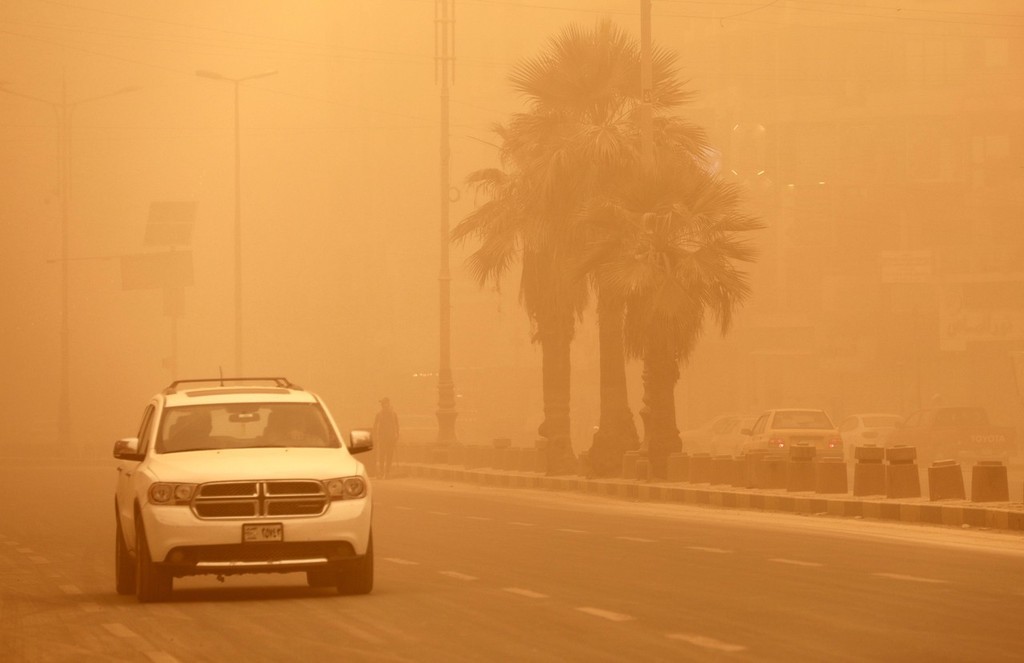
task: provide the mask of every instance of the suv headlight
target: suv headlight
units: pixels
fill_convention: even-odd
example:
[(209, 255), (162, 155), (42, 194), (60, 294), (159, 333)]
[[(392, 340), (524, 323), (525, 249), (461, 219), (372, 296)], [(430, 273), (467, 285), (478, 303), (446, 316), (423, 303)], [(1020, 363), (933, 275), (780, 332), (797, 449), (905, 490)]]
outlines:
[(163, 504), (186, 505), (190, 502), (195, 492), (197, 485), (189, 483), (170, 483), (158, 482), (151, 485), (148, 492), (150, 502), (156, 504)]
[(323, 482), (328, 495), (333, 500), (358, 499), (366, 496), (367, 492), (367, 483), (362, 477), (355, 476), (339, 478), (329, 479)]

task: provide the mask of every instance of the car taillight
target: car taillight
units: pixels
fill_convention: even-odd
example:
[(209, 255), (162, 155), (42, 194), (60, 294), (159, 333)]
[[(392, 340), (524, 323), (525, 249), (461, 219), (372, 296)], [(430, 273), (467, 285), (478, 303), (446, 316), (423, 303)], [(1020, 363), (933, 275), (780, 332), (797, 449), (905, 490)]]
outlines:
[(773, 437), (769, 439), (768, 446), (772, 447), (781, 448), (785, 448), (786, 444), (784, 438), (778, 437)]
[(843, 448), (843, 443), (842, 438), (837, 436), (829, 439), (828, 445), (830, 449)]

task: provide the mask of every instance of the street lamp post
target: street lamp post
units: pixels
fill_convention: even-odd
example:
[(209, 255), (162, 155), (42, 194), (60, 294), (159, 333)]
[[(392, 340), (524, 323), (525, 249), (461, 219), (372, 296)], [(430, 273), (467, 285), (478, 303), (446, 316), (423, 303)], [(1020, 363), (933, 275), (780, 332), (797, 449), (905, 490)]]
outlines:
[(275, 75), (277, 71), (273, 70), (238, 78), (231, 78), (209, 70), (197, 70), (196, 76), (233, 83), (234, 89), (234, 165), (235, 187), (234, 236), (234, 264), (235, 336), (235, 368), (237, 377), (243, 376), (243, 349), (242, 279), (241, 224), (240, 160), (240, 86), (242, 82)]
[(438, 444), (443, 447), (456, 443), (455, 422), (457, 415), (450, 349), (451, 321), (449, 254), (449, 204), (451, 200), (449, 126), (449, 83), (454, 81), (454, 0), (435, 0), (436, 77), (440, 79), (441, 91), (440, 199), (441, 205), (439, 294), (440, 332), (440, 360), (438, 386)]
[(69, 249), (71, 170), (71, 142), (72, 112), (78, 105), (138, 90), (139, 86), (129, 86), (107, 93), (74, 101), (68, 101), (66, 79), (62, 79), (61, 98), (59, 102), (13, 91), (0, 84), (0, 92), (46, 104), (52, 108), (56, 115), (58, 134), (58, 186), (61, 203), (61, 244), (59, 261), (61, 268), (60, 375), (58, 408), (58, 444), (65, 449), (70, 442), (71, 421), (70, 376), (69, 267), (70, 260)]

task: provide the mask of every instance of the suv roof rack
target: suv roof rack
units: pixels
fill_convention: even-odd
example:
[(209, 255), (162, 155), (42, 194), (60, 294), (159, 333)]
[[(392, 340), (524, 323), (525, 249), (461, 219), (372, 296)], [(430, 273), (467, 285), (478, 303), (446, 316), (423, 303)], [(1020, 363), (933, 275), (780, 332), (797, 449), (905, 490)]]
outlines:
[(228, 386), (229, 383), (233, 385), (250, 383), (255, 382), (268, 382), (279, 388), (298, 389), (302, 388), (290, 382), (287, 378), (281, 377), (235, 377), (231, 378), (220, 377), (216, 378), (181, 379), (173, 381), (168, 387), (164, 389), (164, 394), (177, 393), (179, 385), (188, 384), (203, 384), (216, 383), (216, 386)]

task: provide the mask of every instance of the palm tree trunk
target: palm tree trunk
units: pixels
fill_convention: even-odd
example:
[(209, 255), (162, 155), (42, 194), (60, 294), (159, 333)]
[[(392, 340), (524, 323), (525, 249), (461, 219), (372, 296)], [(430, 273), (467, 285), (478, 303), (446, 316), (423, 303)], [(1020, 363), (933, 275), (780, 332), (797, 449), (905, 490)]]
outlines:
[(679, 368), (676, 356), (663, 345), (651, 343), (647, 347), (644, 360), (643, 380), (644, 392), (641, 414), (644, 424), (644, 437), (642, 449), (649, 458), (652, 478), (667, 478), (668, 457), (671, 452), (681, 451), (681, 442), (677, 426), (674, 393), (675, 386), (679, 377)]
[(544, 409), (544, 419), (537, 431), (545, 441), (546, 475), (561, 475), (575, 473), (576, 465), (571, 443), (570, 410), (570, 396), (571, 374), (570, 351), (573, 327), (573, 320), (571, 312), (567, 315), (563, 312), (556, 312), (550, 315), (538, 316), (538, 328), (537, 337), (542, 347), (542, 378)]
[(639, 440), (637, 429), (628, 402), (628, 396), (623, 335), (623, 320), (625, 305), (623, 300), (599, 291), (598, 300), (598, 312), (600, 367), (600, 412), (599, 427), (594, 435), (592, 445), (588, 453), (588, 473), (600, 477), (617, 476), (621, 470), (623, 456), (626, 451), (637, 447)]

